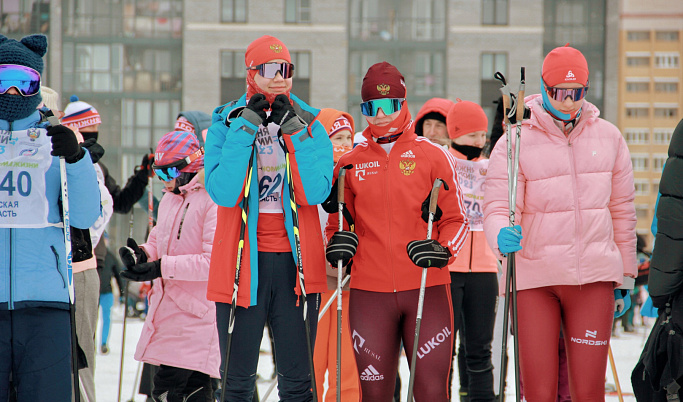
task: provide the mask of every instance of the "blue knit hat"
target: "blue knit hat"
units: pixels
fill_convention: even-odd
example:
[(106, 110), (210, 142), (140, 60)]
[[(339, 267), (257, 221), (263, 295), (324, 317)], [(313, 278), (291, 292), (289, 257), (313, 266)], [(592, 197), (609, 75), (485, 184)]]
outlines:
[[(32, 68), (42, 75), (44, 66), (43, 57), (47, 51), (47, 38), (43, 35), (30, 35), (23, 38), (19, 41), (0, 35), (0, 64), (14, 64), (26, 66)], [(11, 95), (6, 93), (0, 95), (0, 119), (10, 121), (21, 119), (30, 116), (36, 109), (42, 100), (41, 94), (26, 97), (19, 95)]]

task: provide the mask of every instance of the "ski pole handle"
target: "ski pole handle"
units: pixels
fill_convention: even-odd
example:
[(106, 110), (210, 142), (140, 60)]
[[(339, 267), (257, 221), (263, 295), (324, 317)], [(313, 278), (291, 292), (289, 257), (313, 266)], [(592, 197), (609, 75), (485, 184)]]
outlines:
[(431, 239), (432, 235), (433, 220), (437, 210), (438, 197), (439, 189), (443, 184), (444, 190), (449, 190), (447, 185), (441, 178), (436, 178), (434, 182), (432, 190), (430, 194), (429, 210), (428, 227), (427, 240)]
[(521, 125), (522, 120), (523, 122), (525, 107), (524, 108), (525, 85), (525, 67), (521, 67), (521, 80), (516, 102), (517, 102), (516, 113), (516, 121), (518, 125)]

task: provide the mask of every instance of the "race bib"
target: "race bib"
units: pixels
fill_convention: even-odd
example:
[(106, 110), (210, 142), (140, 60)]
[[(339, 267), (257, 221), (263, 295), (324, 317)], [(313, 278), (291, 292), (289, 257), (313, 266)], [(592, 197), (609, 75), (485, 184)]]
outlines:
[(483, 231), (483, 210), (482, 208), (484, 195), (486, 175), (489, 163), (489, 159), (484, 159), (477, 161), (472, 161), (457, 159), (456, 170), (463, 197), (463, 201), (470, 224), (470, 231)]
[(54, 226), (47, 221), (49, 207), (46, 192), (45, 175), (51, 164), (53, 158), (50, 154), (52, 148), (50, 139), (46, 136), (46, 129), (32, 128), (27, 130), (15, 131), (6, 131), (0, 130), (0, 227), (7, 228), (38, 228)]
[(259, 202), (259, 213), (282, 213), (282, 195), (284, 179), (286, 171), (285, 155), (283, 150), (278, 141), (277, 132), (279, 128), (276, 124), (272, 123), (267, 127), (259, 126), (256, 144), (258, 155)]

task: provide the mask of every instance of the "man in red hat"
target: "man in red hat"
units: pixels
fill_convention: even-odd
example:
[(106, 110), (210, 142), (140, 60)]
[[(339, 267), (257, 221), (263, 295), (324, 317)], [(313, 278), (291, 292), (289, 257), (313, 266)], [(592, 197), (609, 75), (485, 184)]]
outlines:
[[(345, 180), (345, 202), (356, 224), (356, 232), (338, 231), (338, 217), (335, 212), (329, 216), (326, 232), (331, 237), (326, 250), (327, 260), (335, 266), (338, 260), (348, 261), (353, 258), (351, 272), (349, 318), (357, 368), (359, 373), (363, 400), (389, 400), (393, 397), (401, 340), (407, 356), (412, 356), (416, 325), (416, 314), (421, 285), (422, 268), (431, 268), (427, 275), (418, 351), (416, 365), (414, 392), (416, 401), (448, 401), (448, 382), (452, 345), (452, 316), (449, 291), (450, 275), (446, 267), (458, 254), (468, 233), (468, 222), (465, 215), (453, 157), (446, 150), (415, 134), (407, 104), (404, 78), (395, 66), (383, 61), (370, 67), (363, 80), (361, 110), (369, 125), (362, 133), (367, 140), (339, 159), (335, 173), (343, 166), (351, 165)], [(428, 198), (436, 179), (443, 179), (449, 189), (442, 188), (438, 195), (439, 219), (433, 226), (432, 239), (425, 240), (428, 229), (423, 201)]]
[[(316, 118), (320, 111), (308, 105), (290, 93), (294, 69), (288, 49), (280, 40), (271, 36), (264, 36), (250, 43), (245, 54), (247, 92), (238, 100), (216, 108), (206, 139), (206, 189), (219, 207), (211, 261), (207, 298), (216, 302), (217, 325), (223, 359), (229, 353), (225, 401), (251, 401), (254, 392), (259, 351), (264, 326), (268, 321), (273, 333), (280, 399), (291, 401), (310, 401), (313, 397), (308, 355), (313, 352), (307, 346), (304, 312), (310, 328), (310, 344), (314, 345), (320, 294), (327, 289), (322, 238), (317, 206), (329, 195), (332, 183), (333, 151), (327, 131)], [(237, 291), (234, 331), (227, 335), (234, 287)], [(297, 262), (300, 257), (303, 268), (304, 290), (300, 285), (297, 274)], [(231, 336), (231, 348), (226, 353), (228, 335)], [(305, 290), (307, 299), (300, 298)]]

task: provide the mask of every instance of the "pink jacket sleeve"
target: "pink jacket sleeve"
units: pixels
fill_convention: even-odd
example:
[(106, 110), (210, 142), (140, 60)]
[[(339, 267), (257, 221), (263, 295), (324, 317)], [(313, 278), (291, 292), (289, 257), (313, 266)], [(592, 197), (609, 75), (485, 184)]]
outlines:
[(204, 207), (205, 211), (201, 243), (201, 253), (197, 253), (171, 256), (167, 255), (162, 258), (162, 277), (165, 279), (172, 279), (190, 281), (208, 281), (209, 273), (210, 260), (217, 219), (217, 205), (209, 200), (208, 196)]
[(147, 242), (138, 247), (142, 248), (148, 257), (148, 261), (152, 261), (156, 260), (160, 257), (157, 252), (157, 245), (156, 236), (158, 228), (155, 225), (150, 232)]
[(635, 196), (634, 179), (630, 154), (624, 139), (619, 137), (619, 148), (612, 176), (612, 185), (610, 201), (608, 205), (612, 218), (614, 235), (614, 240), (621, 254), (624, 267), (624, 276), (635, 278), (637, 274), (636, 251), (636, 225), (637, 221), (634, 200)]
[[(508, 178), (507, 171), (507, 134), (499, 139), (490, 156), (490, 160), (485, 183), (485, 191), (483, 207), (484, 215), (484, 231), (488, 242), (494, 253), (499, 259), (503, 258), (498, 249), (497, 242), (497, 236), (502, 228), (509, 226)], [(515, 224), (521, 224), (521, 217), (524, 206), (525, 184), (525, 179), (522, 169), (522, 164), (520, 163), (518, 175), (516, 206), (516, 219)], [(514, 156), (514, 143), (512, 149)]]

